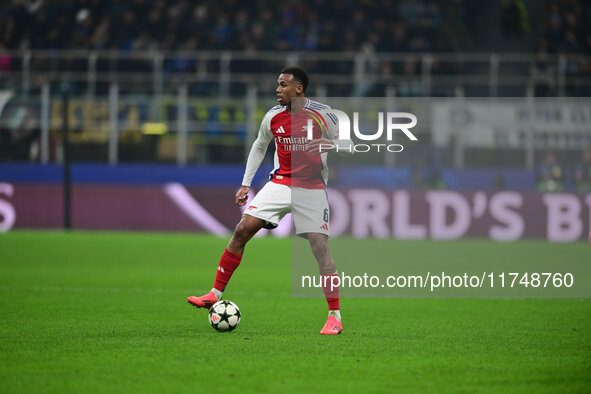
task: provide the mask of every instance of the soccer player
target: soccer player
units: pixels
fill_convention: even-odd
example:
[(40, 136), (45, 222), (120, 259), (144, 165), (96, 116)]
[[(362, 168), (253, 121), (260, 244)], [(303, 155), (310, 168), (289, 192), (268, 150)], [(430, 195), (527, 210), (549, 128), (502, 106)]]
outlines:
[[(328, 218), (329, 206), (325, 189), (328, 172), (326, 165), (327, 152), (337, 144), (348, 142), (335, 140), (338, 135), (338, 120), (327, 105), (304, 98), (309, 79), (307, 73), (299, 67), (283, 68), (278, 78), (277, 97), (278, 105), (270, 109), (263, 118), (258, 135), (248, 157), (242, 184), (235, 197), (235, 203), (239, 206), (246, 205), (251, 182), (265, 155), (269, 142), (274, 138), (276, 146), (274, 161), (275, 167), (270, 175), (270, 179), (246, 208), (220, 260), (212, 290), (207, 294), (200, 297), (189, 296), (187, 301), (196, 307), (209, 309), (213, 304), (220, 300), (228, 282), (241, 261), (246, 243), (262, 228), (271, 229), (277, 227), (279, 222), (287, 213), (292, 212), (297, 235), (307, 238), (319, 267), (329, 311), (326, 323), (319, 333), (324, 334), (339, 334), (342, 330), (338, 289), (331, 286), (331, 277), (337, 274), (336, 265), (330, 253), (328, 244), (329, 228)], [(314, 139), (308, 140), (307, 136), (311, 127)]]

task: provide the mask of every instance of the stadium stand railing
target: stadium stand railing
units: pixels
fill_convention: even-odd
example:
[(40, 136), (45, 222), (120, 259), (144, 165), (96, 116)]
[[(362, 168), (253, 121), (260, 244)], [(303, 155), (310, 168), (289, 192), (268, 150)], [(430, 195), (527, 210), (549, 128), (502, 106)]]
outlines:
[[(513, 53), (435, 53), (295, 52), (289, 54), (277, 52), (213, 51), (185, 52), (57, 51), (40, 50), (36, 51), (0, 51), (0, 104), (1, 108), (0, 127), (10, 140), (0, 144), (0, 160), (52, 162), (60, 161), (61, 87), (67, 81), (70, 94), (69, 108), (73, 160), (115, 163), (122, 162), (170, 162), (180, 164), (242, 163), (264, 113), (272, 105), (277, 73), (285, 64), (300, 64), (308, 69), (312, 77), (310, 97), (479, 97), (516, 98), (546, 96), (559, 100), (563, 97), (587, 97), (591, 95), (591, 76), (585, 74), (583, 65), (589, 62), (589, 56), (574, 54), (548, 55)], [(477, 150), (453, 151), (445, 168), (494, 167), (502, 166), (534, 169), (538, 156), (549, 146), (531, 145), (530, 152), (505, 150), (502, 163), (498, 163), (498, 154), (486, 161), (487, 155)], [(166, 133), (154, 136), (143, 127), (147, 124), (164, 124)], [(576, 147), (565, 146), (563, 157), (573, 157), (574, 148), (583, 148), (585, 144), (581, 139)]]

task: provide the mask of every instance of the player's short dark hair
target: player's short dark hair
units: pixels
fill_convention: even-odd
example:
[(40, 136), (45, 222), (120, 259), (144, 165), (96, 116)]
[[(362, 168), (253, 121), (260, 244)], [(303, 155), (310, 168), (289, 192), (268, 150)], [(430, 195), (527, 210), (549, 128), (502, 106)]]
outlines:
[(309, 78), (307, 73), (303, 68), (297, 67), (286, 67), (281, 70), (281, 74), (289, 74), (293, 75), (294, 80), (295, 80), (301, 83), (303, 87), (303, 92), (305, 93), (309, 82)]

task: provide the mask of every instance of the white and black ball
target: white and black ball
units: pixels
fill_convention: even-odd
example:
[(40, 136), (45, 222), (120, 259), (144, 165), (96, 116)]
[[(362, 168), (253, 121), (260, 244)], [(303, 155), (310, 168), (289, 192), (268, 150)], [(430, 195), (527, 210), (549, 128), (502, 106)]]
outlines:
[(241, 318), (241, 314), (239, 309), (235, 303), (225, 300), (216, 302), (210, 309), (208, 316), (210, 325), (215, 329), (219, 331), (231, 331), (235, 329), (239, 323)]

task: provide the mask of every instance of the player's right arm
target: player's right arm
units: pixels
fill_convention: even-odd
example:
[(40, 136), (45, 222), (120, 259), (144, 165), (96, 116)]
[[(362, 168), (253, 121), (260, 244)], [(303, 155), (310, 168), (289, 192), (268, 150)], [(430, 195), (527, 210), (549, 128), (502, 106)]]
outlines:
[(270, 127), (271, 115), (271, 111), (269, 111), (262, 120), (257, 138), (254, 142), (249, 154), (246, 165), (245, 173), (243, 179), (242, 184), (235, 197), (235, 203), (240, 206), (244, 206), (246, 204), (248, 197), (248, 193), (253, 179), (265, 156), (269, 143), (274, 138)]

